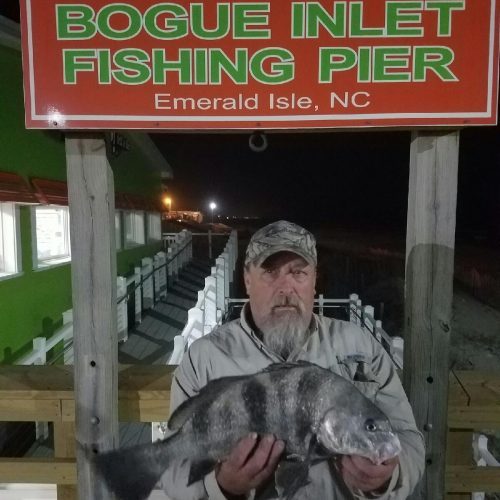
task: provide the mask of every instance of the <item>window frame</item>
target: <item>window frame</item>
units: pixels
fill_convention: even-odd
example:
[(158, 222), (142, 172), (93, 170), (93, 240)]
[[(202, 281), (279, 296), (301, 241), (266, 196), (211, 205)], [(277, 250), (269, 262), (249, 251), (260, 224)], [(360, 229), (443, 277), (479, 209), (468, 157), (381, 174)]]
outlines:
[[(0, 244), (5, 250), (4, 242), (5, 226), (7, 223), (4, 219), (4, 208), (8, 205), (10, 213), (9, 215), (12, 219), (8, 232), (13, 236), (12, 248), (10, 250), (11, 254), (9, 265), (2, 268), (0, 268), (0, 280), (9, 279), (23, 274), (22, 267), (22, 254), (21, 241), (20, 218), (20, 210), (19, 205), (14, 202), (0, 202)], [(8, 271), (4, 269), (9, 268), (13, 269)]]
[[(126, 249), (135, 248), (146, 244), (146, 221), (145, 212), (140, 210), (127, 210), (123, 212), (123, 248)], [(127, 232), (128, 231), (127, 224), (131, 217), (133, 217), (133, 233), (132, 235), (133, 239), (128, 239)], [(142, 220), (141, 227), (141, 235), (137, 234), (137, 217), (140, 217)], [(139, 239), (138, 236), (142, 236)]]
[[(158, 212), (146, 212), (147, 216), (146, 218), (147, 222), (147, 243), (158, 243), (162, 241), (161, 218), (161, 214)], [(154, 217), (157, 219), (157, 227), (159, 230), (159, 234), (152, 236), (151, 225), (151, 218)]]
[[(33, 262), (33, 268), (36, 270), (41, 270), (51, 268), (56, 266), (69, 264), (72, 258), (71, 251), (70, 226), (70, 215), (68, 206), (60, 205), (36, 205), (32, 207), (31, 215), (32, 227), (32, 240)], [(65, 214), (63, 223), (64, 227), (64, 234), (65, 244), (67, 248), (67, 252), (50, 258), (40, 259), (38, 255), (38, 251), (39, 247), (37, 235), (37, 210), (41, 209), (63, 210)]]

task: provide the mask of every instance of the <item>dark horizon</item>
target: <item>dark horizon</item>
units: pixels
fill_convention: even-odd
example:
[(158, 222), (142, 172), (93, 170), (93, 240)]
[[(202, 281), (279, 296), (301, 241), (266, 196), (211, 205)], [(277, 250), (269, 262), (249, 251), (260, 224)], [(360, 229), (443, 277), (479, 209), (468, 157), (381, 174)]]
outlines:
[[(168, 185), (173, 201), (173, 209), (199, 210), (210, 216), (208, 204), (212, 199), (219, 203), (216, 212), (224, 216), (253, 216), (268, 219), (286, 218), (311, 223), (330, 223), (339, 227), (386, 228), (405, 233), (408, 190), (409, 160), (411, 135), (410, 131), (381, 131), (296, 133), (266, 132), (269, 149), (260, 153), (253, 153), (247, 144), (250, 133), (184, 134), (174, 133), (152, 134), (153, 139), (174, 169), (174, 178)], [(494, 214), (500, 215), (500, 131), (498, 126), (474, 128), (461, 130), (457, 206), (457, 237), (484, 238), (491, 242), (500, 242), (500, 224)]]

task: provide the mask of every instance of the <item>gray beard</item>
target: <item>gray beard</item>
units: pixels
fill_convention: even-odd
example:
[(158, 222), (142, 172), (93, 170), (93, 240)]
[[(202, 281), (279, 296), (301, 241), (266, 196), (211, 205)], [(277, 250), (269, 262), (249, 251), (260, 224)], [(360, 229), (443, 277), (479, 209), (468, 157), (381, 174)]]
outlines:
[(286, 359), (297, 349), (303, 346), (309, 335), (309, 324), (299, 312), (290, 312), (277, 315), (272, 314), (263, 326), (261, 324), (261, 330), (263, 343), (272, 351)]

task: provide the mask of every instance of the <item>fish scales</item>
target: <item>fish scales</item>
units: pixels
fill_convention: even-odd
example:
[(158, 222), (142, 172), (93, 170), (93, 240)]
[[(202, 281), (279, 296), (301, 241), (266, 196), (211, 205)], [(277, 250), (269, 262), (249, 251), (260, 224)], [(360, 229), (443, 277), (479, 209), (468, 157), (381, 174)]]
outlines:
[(252, 432), (274, 435), (285, 442), (285, 449), (275, 476), (276, 488), (284, 499), (300, 498), (300, 488), (307, 484), (309, 467), (318, 460), (325, 460), (337, 454), (358, 454), (379, 463), (398, 454), (400, 450), (400, 443), (386, 416), (349, 381), (334, 373), (311, 363), (302, 362), (275, 364), (253, 375), (223, 378), (209, 382), (199, 393), (179, 406), (169, 419), (169, 428), (174, 434), (166, 440), (125, 450), (118, 450), (99, 455), (94, 461), (98, 471), (121, 500), (145, 500), (165, 469), (174, 463), (186, 460), (191, 464), (189, 483), (199, 480), (214, 468), (217, 462), (225, 459), (240, 439)]

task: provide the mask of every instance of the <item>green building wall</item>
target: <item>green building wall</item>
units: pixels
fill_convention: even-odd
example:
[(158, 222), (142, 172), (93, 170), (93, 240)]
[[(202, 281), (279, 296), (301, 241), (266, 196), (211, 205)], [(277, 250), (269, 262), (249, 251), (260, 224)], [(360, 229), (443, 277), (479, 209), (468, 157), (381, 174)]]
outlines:
[[(32, 349), (32, 339), (42, 335), (48, 337), (62, 325), (62, 313), (72, 307), (71, 292), (71, 272), (69, 263), (44, 269), (33, 270), (31, 212), (30, 206), (20, 206), (20, 223), (22, 266), (21, 275), (0, 280), (0, 364), (9, 364)], [(26, 130), (24, 126), (24, 109), (21, 58), (21, 52), (0, 45), (0, 66), (5, 77), (0, 78), (0, 171), (18, 173), (26, 178), (35, 177), (66, 181), (66, 168), (64, 136), (60, 131), (44, 130)], [(110, 158), (115, 180), (115, 190), (159, 199), (161, 193), (161, 173), (150, 168), (140, 150), (132, 145), (131, 150), (124, 152), (116, 158)], [(154, 255), (161, 248), (161, 243), (155, 243), (117, 252), (117, 270), (119, 275), (128, 275), (143, 257)]]

